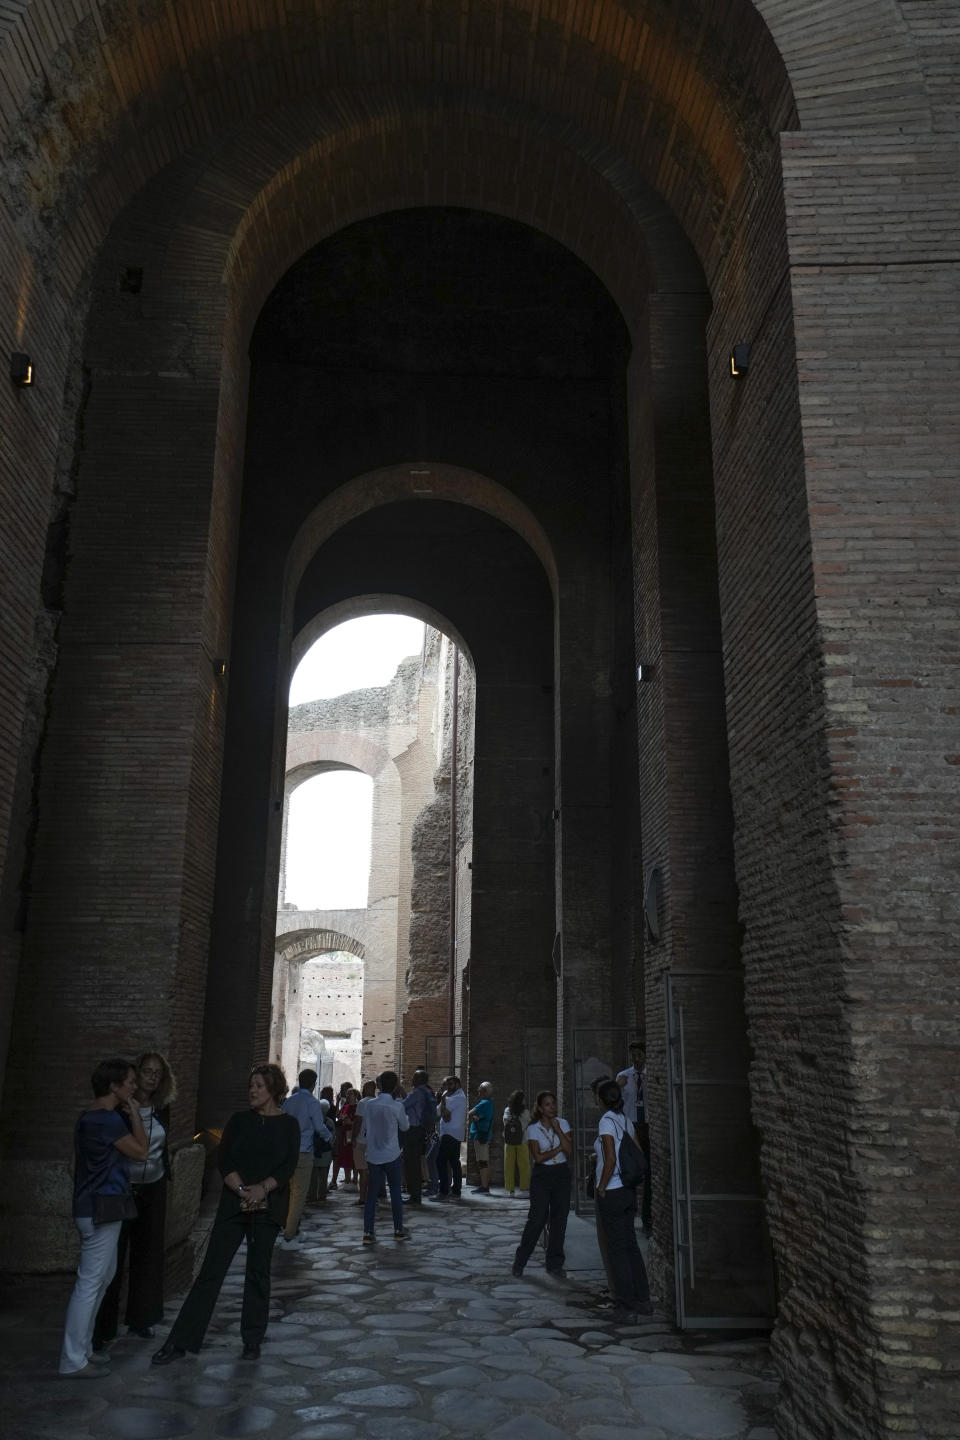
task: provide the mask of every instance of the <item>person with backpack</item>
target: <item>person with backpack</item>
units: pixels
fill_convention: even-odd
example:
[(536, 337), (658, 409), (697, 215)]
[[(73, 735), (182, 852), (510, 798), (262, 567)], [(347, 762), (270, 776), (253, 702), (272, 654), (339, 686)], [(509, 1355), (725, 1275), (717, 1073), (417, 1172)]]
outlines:
[(609, 1273), (613, 1283), (615, 1307), (613, 1318), (620, 1323), (631, 1323), (635, 1317), (653, 1314), (646, 1270), (636, 1237), (637, 1187), (642, 1186), (646, 1167), (643, 1154), (634, 1140), (623, 1112), (622, 1092), (616, 1080), (608, 1080), (597, 1087), (598, 1100), (604, 1108), (595, 1145), (595, 1200), (599, 1225), (605, 1238)]
[(526, 1133), (531, 1117), (522, 1091), (516, 1090), (509, 1098), (502, 1120), (504, 1151), (504, 1186), (509, 1196), (514, 1197), (518, 1182), (521, 1192), (529, 1191), (530, 1175), (529, 1147), (526, 1142)]

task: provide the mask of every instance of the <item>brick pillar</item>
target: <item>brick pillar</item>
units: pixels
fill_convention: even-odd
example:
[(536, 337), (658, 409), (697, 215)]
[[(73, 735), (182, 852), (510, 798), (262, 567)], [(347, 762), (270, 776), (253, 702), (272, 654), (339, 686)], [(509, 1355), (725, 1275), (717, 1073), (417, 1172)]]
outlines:
[[(201, 1031), (224, 693), (213, 668), (218, 623), (209, 619), (213, 474), (220, 401), (217, 381), (184, 375), (135, 374), (122, 365), (117, 372), (94, 368), (85, 425), (85, 448), (72, 524), (61, 646), (43, 755), (25, 970), (19, 987), (5, 1116), (10, 1183), (4, 1234), (13, 1242), (0, 1263), (59, 1266), (72, 1256), (67, 1166), (73, 1117), (89, 1093), (88, 1075), (98, 1058), (155, 1044), (169, 1053), (182, 1084), (174, 1121), (175, 1137), (192, 1127), (196, 1066)], [(37, 1107), (49, 1118), (38, 1129)]]
[(558, 609), (558, 659), (556, 722), (556, 928), (561, 936), (562, 971), (558, 983), (558, 1085), (562, 1113), (574, 1124), (573, 1031), (609, 1027), (612, 1017), (612, 786), (617, 783), (612, 771), (612, 623), (609, 578), (609, 536), (602, 534), (576, 554), (558, 557), (561, 581)]
[(956, 275), (960, 209), (956, 139), (943, 136), (840, 137), (796, 135), (783, 139), (783, 175), (819, 660), (808, 680), (819, 696), (818, 745), (803, 780), (821, 804), (820, 843), (830, 868), (809, 898), (818, 913), (793, 961), (789, 1009), (765, 1007), (766, 1045), (777, 1050), (778, 1084), (762, 1096), (778, 1240), (787, 1256), (777, 1349), (790, 1403), (784, 1435), (853, 1437), (940, 1433), (946, 1415), (960, 1413), (955, 1373), (960, 1309), (960, 1232), (955, 1221), (960, 1169), (957, 1123), (958, 1060), (956, 931), (960, 825), (957, 657), (957, 458), (960, 453), (960, 293)]
[(659, 938), (644, 937), (648, 1116), (651, 1132), (654, 1229), (651, 1258), (656, 1281), (668, 1308), (673, 1306), (675, 1285), (669, 1120), (671, 1062), (666, 1023), (666, 981), (671, 976), (686, 1029), (690, 1163), (693, 1189), (732, 1198), (694, 1202), (694, 1239), (697, 1291), (686, 1295), (691, 1314), (760, 1316), (769, 1308), (756, 1136), (749, 1113), (748, 1058), (733, 856), (705, 346), (707, 295), (662, 293), (649, 296), (646, 318), (649, 349), (636, 351), (629, 379), (635, 555), (636, 657), (644, 678), (638, 682), (642, 883), (646, 888), (655, 869), (660, 876)]

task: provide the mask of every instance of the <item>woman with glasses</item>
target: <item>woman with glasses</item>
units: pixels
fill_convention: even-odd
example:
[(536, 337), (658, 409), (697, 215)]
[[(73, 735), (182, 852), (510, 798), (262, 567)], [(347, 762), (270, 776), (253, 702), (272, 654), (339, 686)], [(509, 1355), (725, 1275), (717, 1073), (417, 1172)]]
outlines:
[(147, 1140), (147, 1158), (129, 1164), (131, 1186), (138, 1213), (136, 1219), (125, 1221), (120, 1232), (116, 1273), (105, 1294), (95, 1324), (93, 1350), (102, 1351), (117, 1337), (121, 1287), (125, 1261), (129, 1255), (129, 1280), (124, 1319), (130, 1334), (147, 1339), (155, 1337), (154, 1326), (163, 1321), (164, 1242), (167, 1194), (170, 1171), (167, 1143), (170, 1105), (176, 1094), (176, 1084), (167, 1059), (156, 1050), (143, 1054), (135, 1061), (137, 1080), (134, 1096)]

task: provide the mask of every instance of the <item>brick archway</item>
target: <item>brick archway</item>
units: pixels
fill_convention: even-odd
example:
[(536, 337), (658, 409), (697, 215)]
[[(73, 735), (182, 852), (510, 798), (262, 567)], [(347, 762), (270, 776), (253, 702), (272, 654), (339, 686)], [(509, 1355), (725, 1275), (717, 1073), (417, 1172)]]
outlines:
[(278, 947), (278, 956), (287, 963), (304, 963), (323, 954), (341, 952), (351, 954), (362, 960), (366, 958), (366, 948), (363, 942), (351, 934), (327, 929), (290, 932), (284, 934)]
[[(143, 944), (161, 983), (143, 997), (142, 1024), (163, 1033), (158, 995), (176, 993), (178, 1046), (197, 1053), (225, 697), (212, 663), (229, 650), (234, 555), (246, 390), (245, 346), (256, 307), (290, 260), (338, 224), (398, 204), (470, 202), (543, 228), (595, 267), (631, 322), (636, 354), (629, 391), (638, 653), (655, 657), (665, 684), (637, 697), (664, 771), (648, 766), (651, 835), (685, 853), (670, 820), (704, 795), (666, 744), (687, 692), (727, 701), (748, 998), (754, 1031), (754, 1115), (766, 1138), (768, 1201), (783, 1264), (780, 1353), (798, 1436), (906, 1415), (922, 1429), (934, 1403), (911, 1378), (950, 1352), (951, 1298), (920, 1317), (928, 1237), (899, 1223), (904, 1190), (940, 1233), (950, 1234), (951, 1156), (927, 1125), (941, 1087), (899, 1039), (902, 1013), (950, 990), (941, 937), (955, 931), (948, 846), (923, 852), (932, 823), (923, 796), (955, 793), (953, 699), (941, 636), (953, 632), (951, 557), (931, 543), (951, 520), (944, 494), (955, 448), (929, 421), (953, 413), (952, 237), (958, 231), (950, 83), (917, 4), (771, 0), (721, 13), (719, 6), (651, 5), (647, 25), (610, 1), (553, 16), (505, 4), (491, 31), (470, 7), (369, 8), (370, 31), (341, 29), (335, 7), (304, 31), (291, 6), (234, 8), (220, 33), (186, 25), (191, 6), (169, 6), (138, 26), (121, 3), (101, 36), (90, 10), (48, 31), (40, 7), (6, 7), (15, 54), (3, 152), (12, 158), (2, 215), (9, 335), (39, 361), (32, 395), (0, 390), (0, 424), (14, 461), (3, 497), (0, 564), (13, 578), (3, 652), (1, 846), (10, 839), (3, 974), (10, 1014), (28, 901), (18, 1041), (6, 1105), (13, 1151), (42, 1166), (59, 1156), (65, 1134), (31, 1134), (25, 1047), (42, 982), (61, 985), (60, 1032), (80, 1034), (90, 1005), (74, 978)], [(684, 582), (691, 554), (716, 554), (719, 607), (707, 646), (689, 645), (698, 595)], [(910, 606), (885, 571), (891, 534), (917, 567)], [(892, 1282), (903, 1286), (905, 1313), (876, 1339), (875, 1303)], [(872, 1133), (876, 1107), (912, 1115), (911, 1145)], [(737, 338), (754, 344), (747, 384), (730, 384), (728, 347)], [(70, 1094), (80, 1071), (59, 1043), (50, 1088)], [(125, 1043), (125, 1019), (98, 1011), (95, 1034), (108, 1049)], [(46, 559), (38, 663), (33, 639), (54, 477), (57, 497)], [(147, 773), (164, 778), (163, 813), (126, 778)], [(703, 266), (692, 287), (677, 282), (670, 251)], [(123, 897), (150, 894), (153, 923), (145, 932)], [(817, 1247), (805, 1246), (802, 1216), (824, 1213)], [(49, 714), (45, 694), (54, 635), (61, 650)], [(309, 178), (337, 173), (333, 210)], [(56, 1219), (31, 1217), (38, 1254)], [(88, 375), (77, 362), (89, 312)], [(811, 1331), (829, 1337), (824, 1352), (805, 1345)], [(317, 147), (303, 140), (318, 115)]]

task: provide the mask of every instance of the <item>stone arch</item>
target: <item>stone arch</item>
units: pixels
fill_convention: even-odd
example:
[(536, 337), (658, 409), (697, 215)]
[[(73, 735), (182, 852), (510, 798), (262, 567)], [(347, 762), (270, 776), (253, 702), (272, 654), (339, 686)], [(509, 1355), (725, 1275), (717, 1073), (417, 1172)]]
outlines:
[[(272, 989), (270, 1040), (270, 1056), (281, 1065), (289, 1078), (298, 1072), (300, 1061), (300, 1044), (303, 1016), (302, 974), (304, 965), (329, 953), (345, 952), (355, 956), (366, 966), (368, 943), (354, 931), (308, 925), (303, 929), (278, 932)], [(309, 915), (297, 916), (298, 921), (312, 919)]]
[[(285, 582), (285, 609), (292, 612), (293, 598), (308, 563), (323, 543), (351, 519), (393, 501), (415, 498), (427, 504), (432, 500), (448, 500), (472, 506), (502, 521), (516, 531), (538, 558), (555, 594), (558, 582), (554, 546), (537, 516), (505, 486), (468, 468), (431, 460), (414, 461), (355, 477), (318, 504), (302, 525), (290, 549)], [(445, 618), (439, 627), (450, 634), (453, 628)], [(463, 648), (469, 656), (469, 646), (464, 642)]]
[[(50, 199), (50, 185), (35, 174), (47, 131), (56, 137), (53, 153), (100, 146), (112, 130), (115, 152), (96, 199), (102, 215), (126, 184), (127, 192), (182, 149), (184, 134), (193, 142), (206, 140), (218, 124), (239, 122), (249, 95), (262, 112), (270, 100), (311, 85), (321, 89), (353, 65), (366, 83), (389, 81), (391, 50), (382, 37), (394, 35), (406, 69), (462, 89), (476, 72), (523, 77), (532, 92), (550, 97), (562, 84), (568, 94), (584, 72), (600, 91), (592, 111), (625, 128), (631, 115), (625, 95), (634, 79), (671, 98), (696, 84), (720, 92), (715, 114), (723, 118), (733, 109), (725, 89), (742, 95), (749, 82), (753, 112), (775, 101), (778, 87), (792, 84), (805, 128), (877, 128), (929, 129), (930, 108), (910, 31), (895, 0), (850, 0), (831, 9), (831, 44), (825, 46), (823, 14), (796, 0), (743, 1), (721, 24), (709, 6), (693, 5), (678, 15), (658, 3), (651, 18), (674, 63), (647, 74), (649, 29), (611, 4), (600, 3), (568, 13), (560, 24), (521, 5), (507, 7), (502, 26), (488, 32), (489, 18), (469, 13), (445, 34), (446, 11), (426, 10), (419, 19), (402, 5), (369, 8), (368, 29), (346, 30), (333, 15), (320, 17), (253, 5), (221, 17), (216, 28), (190, 22), (185, 6), (133, 22), (118, 12), (113, 30), (82, 6), (74, 29), (49, 30), (36, 6), (6, 17), (6, 44), (31, 60), (12, 68), (12, 115), (30, 116), (36, 149), (26, 167), (38, 195)], [(230, 87), (214, 67), (218, 48), (234, 44)], [(47, 98), (39, 103), (31, 88), (40, 72), (46, 76)], [(99, 105), (91, 106), (84, 80), (100, 88)], [(248, 88), (235, 72), (251, 66)], [(135, 153), (145, 138), (152, 158)], [(263, 62), (272, 49), (278, 62), (272, 68)], [(430, 44), (438, 26), (445, 43)], [(730, 51), (730, 35), (736, 35), (736, 61)]]
[[(923, 1270), (925, 1241), (907, 1236), (871, 1167), (888, 1158), (870, 1150), (842, 1087), (815, 1089), (818, 1063), (834, 1074), (848, 1062), (849, 1019), (858, 1045), (886, 1003), (892, 1014), (919, 966), (899, 967), (897, 994), (860, 986), (873, 957), (873, 938), (897, 926), (924, 953), (908, 906), (889, 915), (898, 884), (859, 837), (877, 819), (893, 854), (916, 814), (886, 795), (894, 741), (881, 704), (868, 700), (890, 658), (914, 653), (907, 629), (880, 641), (867, 623), (854, 634), (845, 616), (870, 612), (876, 579), (858, 575), (851, 541), (857, 507), (890, 504), (878, 491), (890, 447), (877, 438), (896, 420), (914, 479), (918, 513), (924, 497), (936, 518), (945, 459), (916, 438), (929, 429), (926, 386), (919, 401), (888, 374), (876, 386), (849, 383), (865, 356), (876, 375), (883, 346), (866, 319), (878, 279), (888, 286), (891, 335), (913, 333), (914, 295), (929, 284), (943, 284), (930, 312), (955, 290), (936, 275), (944, 253), (922, 239), (908, 260), (884, 230), (889, 196), (924, 195), (931, 211), (956, 176), (953, 149), (915, 145), (931, 129), (930, 105), (906, 16), (931, 8), (851, 0), (812, 8), (805, 0), (767, 0), (730, 23), (732, 53), (751, 56), (755, 78), (767, 68), (769, 84), (733, 84), (735, 96), (668, 62), (650, 78), (639, 40), (629, 84), (610, 61), (625, 35), (622, 9), (586, 6), (565, 25), (507, 6), (498, 69), (481, 57), (475, 73), (520, 76), (525, 95), (551, 116), (555, 175), (563, 176), (563, 132), (585, 135), (615, 166), (629, 168), (639, 137), (662, 192), (703, 191), (704, 235), (722, 232), (728, 247), (705, 345), (703, 287), (692, 298), (677, 291), (651, 298), (637, 327), (650, 336), (645, 423), (638, 424), (638, 470), (663, 482), (638, 487), (647, 594), (637, 636), (663, 673), (661, 623), (671, 617), (669, 595), (657, 609), (661, 560), (675, 543), (680, 503), (672, 512), (657, 505), (674, 481), (682, 497), (685, 445), (683, 398), (691, 370), (710, 376), (728, 693), (749, 980), (760, 1047), (755, 1057), (755, 1114), (775, 1149), (769, 1209), (784, 1241), (783, 1367), (792, 1381), (797, 1433), (824, 1431), (821, 1402), (841, 1393), (835, 1433), (856, 1422), (883, 1424), (874, 1385), (883, 1384), (887, 1415), (907, 1412), (909, 1377), (928, 1362), (883, 1349), (886, 1337), (848, 1362), (852, 1331), (873, 1335), (874, 1295), (888, 1282), (896, 1256), (865, 1264), (866, 1236), (897, 1233), (904, 1273)], [(251, 20), (247, 35), (266, 38), (216, 74), (216, 43), (198, 26), (187, 41), (175, 31), (188, 6), (157, 8), (146, 30), (111, 31), (109, 51), (93, 38), (92, 12), (76, 7), (86, 32), (43, 27), (39, 7), (19, 10), (26, 40), (12, 69), (20, 131), (2, 148), (17, 159), (5, 234), (16, 335), (41, 351), (43, 380), (30, 400), (2, 392), (3, 423), (23, 469), (15, 469), (17, 534), (26, 560), (9, 612), (19, 645), (11, 650), (12, 698), (4, 701), (3, 753), (17, 755), (57, 428), (54, 412), (82, 305), (76, 291), (105, 232), (134, 193), (144, 196), (105, 249), (99, 280), (104, 317), (115, 303), (116, 271), (142, 259), (120, 254), (131, 238), (184, 299), (155, 343), (141, 345), (151, 326), (112, 310), (121, 362), (112, 372), (108, 349), (98, 350), (93, 399), (83, 416), (91, 448), (79, 475), (95, 521), (77, 533), (77, 587), (93, 581), (86, 615), (67, 617), (59, 676), (66, 709), (89, 657), (104, 713), (112, 698), (140, 693), (135, 721), (109, 743), (89, 698), (69, 717), (94, 737), (79, 755), (65, 738), (64, 710), (54, 710), (44, 762), (41, 814), (57, 816), (56, 795), (71, 783), (71, 764), (107, 778), (96, 801), (101, 815), (123, 814), (111, 847), (81, 825), (69, 860), (41, 827), (29, 945), (37, 974), (64, 951), (67, 924), (81, 954), (101, 961), (98, 940), (90, 938), (106, 858), (120, 867), (118, 891), (136, 894), (149, 877), (159, 921), (149, 940), (160, 972), (183, 1001), (185, 1057), (198, 1053), (191, 1018), (204, 1010), (196, 979), (204, 952), (225, 689), (210, 681), (210, 659), (224, 654), (230, 636), (230, 530), (236, 517), (245, 381), (241, 357), (248, 317), (220, 283), (225, 237), (233, 236), (251, 197), (236, 193), (236, 171), (219, 170), (218, 130), (241, 129), (249, 116), (245, 92), (264, 117), (274, 96), (325, 84), (328, 65), (350, 71), (354, 37), (338, 33), (333, 9), (322, 39), (330, 44), (301, 45), (296, 17), (285, 30), (287, 55), (272, 71), (268, 56), (274, 36)], [(157, 837), (188, 837), (178, 853), (163, 851), (162, 882), (137, 868), (134, 838), (153, 822), (116, 779), (142, 764), (133, 736), (152, 737), (158, 714), (170, 735), (187, 737), (169, 759), (184, 798)], [(128, 494), (175, 494), (182, 530), (175, 538), (153, 530), (146, 565), (140, 553), (112, 569), (95, 533), (129, 516)], [(472, 75), (460, 58), (460, 35), (476, 40), (472, 13), (427, 7), (435, 49), (423, 44), (425, 76), (436, 60), (457, 87)], [(173, 448), (160, 462), (137, 450), (144, 407), (183, 438), (187, 464)], [(427, 37), (403, 6), (369, 12), (373, 27), (399, 36), (404, 59)], [(877, 784), (868, 817), (840, 802), (858, 756)], [(793, 1233), (798, 1212), (819, 1213), (830, 1194), (823, 1248), (806, 1256)], [(730, 386), (725, 355), (734, 336), (754, 340), (754, 367), (748, 386)], [(654, 13), (680, 48), (688, 33), (712, 39), (693, 6)], [(849, 1091), (867, 1074), (893, 1073), (898, 1056), (875, 1046), (864, 1062), (850, 1066)], [(913, 713), (941, 767), (953, 740), (932, 723), (935, 706)], [(89, 206), (60, 182), (59, 165), (79, 153), (78, 185), (93, 175)], [(937, 356), (954, 342), (929, 319), (916, 348)], [(340, 150), (356, 191), (368, 186), (362, 148)], [(710, 144), (688, 122), (673, 81), (698, 101)], [(60, 876), (68, 871), (84, 903), (75, 915), (57, 904)], [(677, 328), (692, 338), (696, 356), (685, 375), (670, 345)], [(766, 18), (787, 63), (772, 65), (754, 13)], [(790, 84), (804, 129), (783, 144), (783, 168), (773, 138), (793, 123)], [(396, 202), (386, 180), (346, 213)], [(825, 1334), (834, 1350), (821, 1371), (804, 1335)], [(287, 254), (278, 244), (262, 274), (249, 262), (252, 295)], [(950, 1348), (939, 1317), (930, 1327), (934, 1369)], [(826, 355), (822, 336), (840, 314), (848, 318), (842, 343)], [(939, 657), (924, 649), (913, 688), (922, 693)], [(845, 683), (865, 720), (852, 738), (842, 692)], [(174, 197), (172, 224), (153, 224), (148, 204)], [(816, 1161), (800, 1172), (784, 1135), (808, 1146)], [(384, 65), (376, 35), (363, 73), (374, 84)], [(861, 231), (850, 225), (842, 197), (863, 196)], [(126, 454), (96, 448), (105, 432), (130, 437)], [(81, 782), (70, 792), (74, 814), (93, 814)], [(276, 230), (291, 237), (312, 211), (291, 214)], [(905, 1323), (893, 1343), (907, 1350), (922, 1343)], [(586, 181), (570, 186), (570, 210), (593, 193)], [(661, 703), (654, 688), (641, 695), (654, 724)], [(192, 594), (171, 608), (171, 574)], [(14, 1080), (10, 1113), (29, 1114)], [(834, 442), (851, 433), (863, 438), (863, 453)], [(692, 229), (696, 200), (674, 204)], [(776, 1044), (778, 1016), (800, 1017)], [(188, 341), (191, 312), (203, 320), (195, 347)], [(763, 658), (762, 674), (743, 659), (751, 645)], [(206, 504), (214, 462), (220, 467), (213, 505)], [(94, 78), (88, 87), (74, 79), (87, 59)], [(623, 254), (642, 253), (640, 226)], [(707, 399), (703, 377), (695, 375), (700, 413)], [(117, 681), (118, 615), (125, 652)], [(65, 1069), (54, 1078), (63, 1091), (76, 1077)], [(236, 6), (225, 24), (249, 25)], [(122, 923), (109, 929), (129, 949)]]
[(362, 960), (366, 958), (366, 946), (361, 940), (346, 932), (324, 929), (283, 933), (278, 946), (278, 954), (287, 962), (295, 961), (302, 963), (323, 954), (340, 952), (352, 954)]

